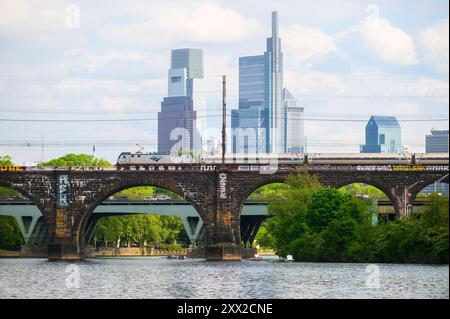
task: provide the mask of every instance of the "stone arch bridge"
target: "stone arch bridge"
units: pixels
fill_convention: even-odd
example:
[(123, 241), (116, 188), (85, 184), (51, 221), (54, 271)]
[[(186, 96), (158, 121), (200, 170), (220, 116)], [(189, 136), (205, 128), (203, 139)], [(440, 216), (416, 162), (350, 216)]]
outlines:
[(50, 259), (79, 259), (83, 257), (84, 234), (89, 219), (96, 207), (110, 196), (124, 189), (137, 186), (154, 186), (167, 189), (181, 196), (196, 209), (204, 224), (207, 244), (206, 257), (212, 260), (233, 260), (241, 258), (240, 215), (244, 203), (248, 196), (258, 188), (271, 183), (284, 182), (288, 176), (297, 173), (301, 169), (316, 176), (323, 185), (337, 188), (353, 183), (365, 183), (377, 187), (389, 197), (398, 216), (405, 216), (409, 204), (424, 187), (440, 179), (448, 183), (448, 165), (320, 165), (300, 166), (292, 164), (279, 165), (275, 168), (267, 166), (226, 164), (215, 166), (187, 165), (142, 167), (131, 170), (124, 170), (117, 167), (93, 168), (60, 168), (0, 167), (0, 185), (17, 191), (35, 203), (41, 211), (48, 230), (48, 253)]

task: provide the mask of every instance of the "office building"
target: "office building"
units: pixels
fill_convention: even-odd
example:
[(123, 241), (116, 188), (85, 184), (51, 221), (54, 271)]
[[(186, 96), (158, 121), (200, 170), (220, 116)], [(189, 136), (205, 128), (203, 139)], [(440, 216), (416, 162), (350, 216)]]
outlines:
[(196, 113), (195, 133), (199, 135), (195, 137), (201, 149), (201, 138), (204, 134), (207, 127), (207, 113), (204, 76), (203, 59), (203, 51), (200, 49), (184, 48), (184, 49), (171, 50), (171, 67), (169, 71), (168, 84), (168, 97), (175, 97), (184, 96), (189, 97), (192, 101), (193, 109)]
[(403, 152), (403, 147), (401, 141), (401, 128), (396, 118), (391, 116), (371, 116), (366, 126), (365, 133), (365, 145), (361, 145), (361, 153), (389, 153), (396, 154)]
[(286, 149), (286, 111), (282, 100), (283, 78), (283, 54), (281, 50), (281, 40), (278, 34), (278, 12), (272, 12), (272, 36), (268, 38), (266, 44), (267, 50), (263, 55), (240, 57), (239, 62), (239, 108), (232, 112), (233, 146), (233, 152), (240, 153), (244, 152), (267, 153), (284, 153)]
[(285, 88), (283, 91), (283, 99), (284, 107), (286, 111), (286, 153), (304, 153), (304, 107), (297, 107), (297, 101), (289, 91)]
[(169, 154), (176, 155), (178, 151), (186, 151), (195, 150), (195, 137), (196, 139), (195, 129), (196, 113), (193, 109), (192, 101), (189, 97), (183, 96), (178, 96), (174, 97), (165, 97), (161, 105), (161, 110), (158, 114), (158, 154)]
[[(426, 153), (449, 153), (449, 130), (441, 130), (431, 129), (431, 134), (425, 135), (425, 149)], [(437, 192), (447, 195), (449, 194), (449, 185), (445, 183), (436, 183), (436, 185), (433, 184), (426, 187), (421, 193), (430, 194), (436, 191)]]
[(448, 153), (449, 151), (449, 130), (439, 130), (431, 129), (431, 134), (425, 136), (426, 153)]
[[(204, 96), (203, 80), (204, 76), (203, 63), (203, 54), (201, 49), (178, 49), (171, 52), (171, 67), (168, 72), (168, 95), (161, 104), (161, 112), (158, 113), (158, 153), (167, 154), (174, 150), (179, 151), (179, 150), (201, 152), (201, 133), (206, 127), (206, 100)], [(172, 147), (176, 144), (175, 148)]]

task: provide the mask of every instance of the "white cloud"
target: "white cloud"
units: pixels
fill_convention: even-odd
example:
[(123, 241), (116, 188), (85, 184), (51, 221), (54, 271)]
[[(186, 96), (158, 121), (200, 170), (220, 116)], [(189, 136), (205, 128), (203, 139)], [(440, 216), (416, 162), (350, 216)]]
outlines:
[(419, 62), (415, 49), (413, 39), (410, 35), (399, 28), (393, 26), (387, 18), (375, 16), (372, 16), (362, 21), (356, 26), (345, 31), (337, 34), (336, 38), (339, 44), (343, 44), (344, 50), (351, 51), (355, 49), (360, 50), (359, 54), (363, 55), (370, 56), (384, 63), (404, 65), (413, 65)]
[(449, 69), (449, 20), (446, 19), (423, 29), (419, 32), (417, 42), (421, 52), (424, 58), (424, 62), (429, 65), (435, 70), (448, 75)]
[(325, 56), (337, 50), (332, 38), (317, 28), (307, 27), (300, 25), (293, 25), (281, 31), (281, 36), (286, 54), (291, 56), (292, 59), (302, 62), (304, 62), (308, 60)]
[(225, 8), (218, 4), (208, 1), (188, 3), (180, 3), (176, 6), (172, 5), (159, 5), (147, 6), (141, 10), (142, 6), (136, 7), (132, 7), (128, 10), (135, 11), (139, 10), (139, 14), (146, 20), (140, 22), (124, 24), (111, 24), (101, 27), (99, 31), (99, 36), (105, 39), (133, 45), (142, 45), (146, 42), (148, 46), (170, 44), (190, 41), (204, 43), (227, 43), (241, 41), (256, 33), (261, 32), (262, 28), (260, 24), (254, 19), (248, 19), (243, 17), (239, 12)]

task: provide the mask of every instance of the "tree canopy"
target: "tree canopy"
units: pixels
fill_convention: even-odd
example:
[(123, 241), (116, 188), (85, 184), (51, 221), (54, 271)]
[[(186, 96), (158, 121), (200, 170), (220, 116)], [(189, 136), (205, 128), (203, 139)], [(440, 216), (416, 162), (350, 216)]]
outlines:
[(97, 158), (91, 155), (85, 154), (67, 154), (61, 157), (53, 159), (47, 162), (40, 163), (40, 166), (52, 166), (56, 167), (58, 166), (62, 167), (75, 166), (89, 167), (90, 166), (111, 166), (111, 164), (106, 160), (102, 158)]
[(256, 196), (269, 201), (269, 212), (272, 217), (265, 222), (256, 237), (256, 242), (262, 247), (275, 249), (279, 255), (292, 254), (297, 261), (357, 262), (448, 263), (449, 238), (448, 231), (449, 219), (448, 198), (433, 193), (424, 209), (410, 218), (405, 218), (382, 224), (373, 225), (369, 202), (355, 196), (366, 193), (373, 197), (379, 197), (377, 189), (363, 187), (335, 189), (322, 187), (316, 179), (303, 172), (290, 178), (284, 186), (277, 185), (275, 189), (266, 187), (257, 191)]
[(14, 164), (12, 160), (12, 157), (8, 155), (3, 155), (5, 156), (0, 156), (0, 166), (13, 166)]

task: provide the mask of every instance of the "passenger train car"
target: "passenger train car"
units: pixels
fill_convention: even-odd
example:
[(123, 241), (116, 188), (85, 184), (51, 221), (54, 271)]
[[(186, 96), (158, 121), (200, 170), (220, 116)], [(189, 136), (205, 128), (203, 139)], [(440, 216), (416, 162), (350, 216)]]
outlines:
[(415, 158), (415, 164), (420, 165), (448, 165), (449, 163), (449, 153), (416, 153), (414, 154)]
[[(225, 157), (225, 164), (253, 164), (257, 165), (280, 164), (337, 165), (341, 164), (366, 165), (385, 165), (389, 164), (398, 165), (449, 165), (449, 153), (409, 153), (391, 154), (369, 153), (309, 153), (307, 154), (228, 154)], [(121, 153), (117, 161), (117, 166), (124, 166), (166, 165), (187, 164), (218, 165), (222, 163), (222, 157), (206, 155), (195, 158), (189, 154), (184, 154), (179, 156), (175, 156), (159, 154), (133, 153)]]

